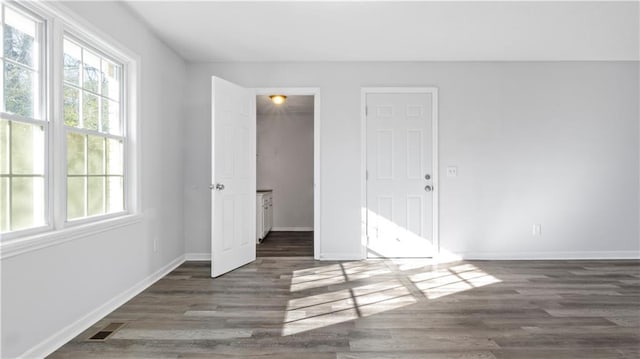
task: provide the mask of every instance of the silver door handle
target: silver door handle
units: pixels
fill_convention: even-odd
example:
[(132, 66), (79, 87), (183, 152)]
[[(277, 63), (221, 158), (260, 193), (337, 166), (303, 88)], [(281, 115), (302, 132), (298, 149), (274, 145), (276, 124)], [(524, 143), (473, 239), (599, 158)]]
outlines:
[(433, 189), (434, 188), (430, 185), (426, 185), (424, 188), (425, 191), (427, 192), (431, 192)]
[(211, 189), (214, 189), (220, 191), (225, 189), (225, 188), (224, 184), (221, 184), (220, 183), (213, 185), (214, 184), (209, 185), (210, 190)]

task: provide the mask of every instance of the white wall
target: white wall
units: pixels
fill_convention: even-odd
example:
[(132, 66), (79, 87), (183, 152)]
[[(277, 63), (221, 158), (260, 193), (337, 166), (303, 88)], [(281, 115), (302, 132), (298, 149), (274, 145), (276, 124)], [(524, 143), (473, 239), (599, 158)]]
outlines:
[[(356, 258), (360, 257), (360, 88), (371, 86), (437, 86), (440, 90), (440, 172), (448, 166), (458, 166), (458, 178), (441, 177), (441, 249), (478, 258), (500, 258), (607, 257), (638, 256), (640, 248), (638, 228), (639, 163), (638, 144), (638, 63), (631, 62), (372, 63), (226, 63), (190, 64), (188, 70), (186, 147), (185, 208), (185, 238), (188, 252), (209, 253), (210, 209), (209, 190), (210, 76), (215, 75), (248, 87), (320, 87), (322, 99), (321, 160), (321, 253), (323, 257)], [(542, 237), (532, 237), (533, 223), (542, 224)]]
[[(113, 2), (67, 3), (73, 11), (141, 57), (140, 119), (141, 147), (141, 181), (143, 220), (137, 223), (2, 260), (2, 358), (13, 358), (41, 343), (167, 265), (184, 254), (183, 203), (183, 158), (182, 129), (184, 116), (182, 95), (185, 84), (186, 67), (180, 57), (164, 45), (121, 4)], [(158, 239), (158, 252), (153, 252), (153, 239)]]
[(313, 108), (310, 113), (257, 114), (257, 189), (273, 189), (273, 194), (274, 231), (284, 227), (291, 228), (305, 229), (313, 228), (313, 134), (314, 127), (313, 118)]

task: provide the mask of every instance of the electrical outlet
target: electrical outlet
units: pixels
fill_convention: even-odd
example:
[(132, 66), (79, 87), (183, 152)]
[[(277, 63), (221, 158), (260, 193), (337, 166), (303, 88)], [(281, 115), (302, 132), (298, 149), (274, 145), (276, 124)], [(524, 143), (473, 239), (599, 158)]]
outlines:
[(451, 166), (447, 167), (447, 172), (446, 172), (448, 177), (457, 177), (457, 167), (455, 166)]
[(533, 224), (532, 233), (533, 236), (541, 236), (541, 224)]
[(156, 252), (158, 251), (158, 239), (156, 238), (154, 238), (153, 243), (153, 251)]

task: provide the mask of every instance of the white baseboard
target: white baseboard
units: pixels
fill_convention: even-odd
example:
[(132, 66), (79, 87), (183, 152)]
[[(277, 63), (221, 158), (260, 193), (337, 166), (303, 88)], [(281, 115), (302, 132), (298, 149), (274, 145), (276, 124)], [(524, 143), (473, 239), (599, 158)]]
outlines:
[(363, 258), (361, 253), (321, 253), (320, 256), (320, 261), (339, 260), (362, 260)]
[(640, 259), (640, 251), (578, 251), (576, 252), (467, 252), (457, 253), (453, 254), (463, 260), (592, 260), (635, 259)]
[(313, 227), (272, 227), (271, 231), (283, 231), (302, 232), (314, 231)]
[(188, 261), (211, 261), (212, 255), (211, 257), (211, 253), (186, 253), (185, 256), (185, 260)]
[(149, 287), (158, 280), (162, 278), (179, 266), (185, 261), (185, 256), (181, 255), (146, 278), (140, 281), (122, 293), (109, 300), (102, 305), (43, 341), (19, 356), (21, 358), (44, 358), (52, 353), (113, 311)]

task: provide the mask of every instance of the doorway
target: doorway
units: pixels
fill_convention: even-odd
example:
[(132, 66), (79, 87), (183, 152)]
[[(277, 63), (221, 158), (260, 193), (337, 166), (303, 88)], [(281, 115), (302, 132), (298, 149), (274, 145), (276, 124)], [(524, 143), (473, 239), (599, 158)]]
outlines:
[(435, 256), (438, 251), (437, 207), (438, 203), (437, 144), (437, 90), (433, 88), (369, 88), (362, 91), (363, 115), (363, 223), (364, 239), (363, 256), (369, 258), (422, 258)]
[[(256, 89), (256, 235), (256, 257), (275, 257), (310, 256), (319, 259), (319, 185), (319, 93), (317, 89), (283, 89)], [(277, 95), (281, 98), (271, 98)]]

